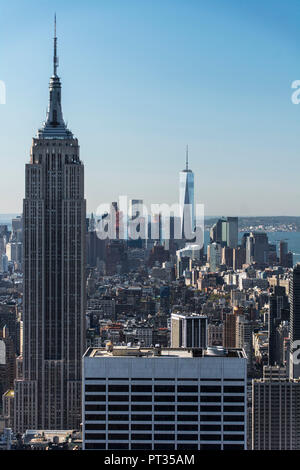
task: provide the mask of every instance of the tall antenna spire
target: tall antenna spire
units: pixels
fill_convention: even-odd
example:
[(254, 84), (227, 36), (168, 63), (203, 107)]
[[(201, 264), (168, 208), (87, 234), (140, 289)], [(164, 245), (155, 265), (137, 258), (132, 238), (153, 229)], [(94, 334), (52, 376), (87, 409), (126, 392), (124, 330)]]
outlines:
[(56, 14), (55, 12), (54, 23), (54, 50), (53, 65), (54, 69), (53, 70), (54, 76), (57, 76), (58, 59), (57, 54), (57, 45), (56, 28)]
[(63, 117), (61, 102), (61, 84), (60, 79), (57, 74), (57, 70), (59, 63), (57, 53), (57, 29), (56, 12), (54, 18), (54, 39), (53, 62), (53, 72), (51, 75), (49, 85), (49, 104), (47, 109), (46, 118), (42, 128), (38, 130), (38, 137), (55, 138), (73, 138), (73, 135), (65, 123)]
[(188, 144), (186, 147), (186, 170), (188, 170)]

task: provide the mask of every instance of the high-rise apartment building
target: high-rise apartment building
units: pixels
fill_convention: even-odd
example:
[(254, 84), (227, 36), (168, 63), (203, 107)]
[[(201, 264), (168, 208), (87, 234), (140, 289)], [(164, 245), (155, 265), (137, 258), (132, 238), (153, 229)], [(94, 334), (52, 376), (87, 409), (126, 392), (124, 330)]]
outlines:
[(289, 292), (290, 314), (289, 325), (290, 349), (290, 364), (289, 368), (290, 374), (290, 378), (300, 378), (300, 364), (295, 364), (293, 358), (293, 351), (300, 347), (294, 342), (300, 341), (300, 263), (297, 263), (290, 275), (289, 284)]
[(218, 219), (216, 223), (211, 227), (210, 232), (210, 241), (211, 243), (215, 242), (221, 244), (223, 248), (226, 246), (230, 248), (237, 248), (238, 244), (238, 217), (227, 217)]
[(81, 362), (85, 341), (84, 321), (85, 301), (85, 253), (86, 207), (84, 196), (84, 168), (79, 156), (79, 146), (78, 141), (67, 127), (63, 119), (61, 103), (61, 82), (57, 74), (56, 32), (54, 42), (54, 68), (49, 87), (50, 95), (46, 121), (33, 140), (31, 150), (30, 161), (26, 166), (25, 197), (23, 204), (23, 263), (24, 279), (23, 312), (24, 333), (22, 378), (15, 380), (15, 430), (22, 433), (27, 429), (78, 429), (81, 421)]
[(214, 242), (210, 244), (209, 244), (207, 248), (207, 254), (211, 272), (216, 272), (219, 268), (221, 264), (222, 258), (222, 248), (221, 244)]
[(222, 249), (222, 255), (221, 264), (227, 267), (228, 268), (232, 268), (233, 266), (233, 248), (232, 248), (225, 246)]
[(280, 241), (279, 256), (279, 262), (281, 266), (285, 266), (287, 253), (288, 253), (288, 244), (286, 241), (282, 240)]
[(241, 315), (237, 314), (235, 329), (236, 331), (236, 342), (235, 347), (244, 349), (245, 353), (247, 357), (247, 367), (248, 375), (251, 374), (253, 358), (252, 336), (253, 332), (253, 325), (251, 321), (245, 315), (241, 314)]
[(287, 241), (282, 240), (280, 241), (279, 252), (279, 262), (280, 266), (287, 267), (292, 267), (293, 265), (293, 253), (289, 251), (288, 250), (288, 245)]
[(106, 349), (88, 349), (83, 358), (83, 449), (124, 450), (181, 450), (220, 449), (242, 450), (246, 448), (247, 425), (246, 390), (246, 360), (243, 350), (227, 350), (212, 348), (206, 350), (180, 348), (176, 349), (113, 347), (108, 345)]
[(245, 263), (245, 259), (246, 253), (245, 247), (241, 246), (237, 246), (239, 247), (233, 249), (233, 267), (234, 271), (239, 270), (237, 269), (242, 269), (243, 264)]
[(236, 347), (237, 337), (237, 325), (238, 315), (235, 313), (227, 313), (224, 320), (223, 346), (226, 348), (234, 348)]
[(300, 380), (274, 379), (270, 378), (266, 379), (253, 380), (252, 387), (252, 450), (300, 450)]
[(238, 244), (238, 217), (228, 217), (223, 221), (222, 222), (222, 239), (226, 246), (232, 248), (237, 248)]
[[(3, 327), (5, 328), (0, 329), (0, 397), (8, 390), (13, 387), (14, 380), (16, 376), (16, 359), (14, 345), (13, 341), (9, 334), (7, 327)], [(2, 404), (0, 399), (0, 410)]]
[(245, 238), (246, 242), (246, 263), (248, 264), (257, 263), (263, 265), (268, 264), (269, 248), (268, 237), (266, 233), (260, 232), (250, 232), (250, 234)]
[(224, 220), (225, 219), (218, 219), (216, 223), (211, 227), (210, 232), (210, 243), (217, 243), (222, 244), (222, 224)]
[(288, 298), (285, 292), (285, 287), (278, 285), (274, 286), (272, 295), (270, 296), (269, 305), (268, 325), (269, 347), (268, 353), (269, 365), (281, 364), (280, 357), (280, 349), (279, 345), (277, 341), (277, 329), (282, 319), (282, 312), (288, 309)]
[(13, 261), (14, 262), (18, 264), (16, 265), (21, 265), (22, 259), (22, 242), (11, 241), (6, 244), (6, 254), (9, 262)]
[(216, 271), (221, 264), (226, 265), (229, 269), (235, 265), (236, 267), (241, 265), (243, 260), (241, 259), (237, 260), (236, 251), (238, 247), (238, 217), (227, 217), (216, 220), (218, 221), (210, 228), (210, 243), (207, 250), (208, 254), (208, 259), (211, 271)]

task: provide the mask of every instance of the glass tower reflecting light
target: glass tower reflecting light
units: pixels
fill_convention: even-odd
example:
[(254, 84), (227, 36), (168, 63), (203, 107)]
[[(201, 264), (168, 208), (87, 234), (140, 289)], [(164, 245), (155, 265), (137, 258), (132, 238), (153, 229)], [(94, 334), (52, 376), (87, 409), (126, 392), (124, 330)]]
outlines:
[[(187, 223), (190, 229), (190, 220), (192, 223), (191, 231), (195, 229), (195, 220), (194, 197), (194, 174), (191, 169), (188, 168), (188, 147), (187, 145), (186, 154), (186, 168), (180, 172), (179, 177), (179, 200), (181, 211), (181, 221), (182, 233), (184, 233), (184, 228)], [(185, 228), (186, 235), (188, 233)], [(186, 222), (186, 218), (188, 219)]]

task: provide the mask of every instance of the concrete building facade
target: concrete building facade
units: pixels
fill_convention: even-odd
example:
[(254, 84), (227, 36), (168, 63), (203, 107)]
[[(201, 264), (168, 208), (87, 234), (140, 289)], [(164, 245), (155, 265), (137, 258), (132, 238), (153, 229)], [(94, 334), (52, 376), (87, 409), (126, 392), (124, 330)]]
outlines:
[(204, 350), (142, 348), (111, 347), (107, 349), (88, 349), (83, 360), (83, 449), (121, 450), (175, 450), (224, 449), (241, 450), (246, 448), (247, 425), (246, 388), (246, 360), (243, 350), (223, 350), (215, 348)]

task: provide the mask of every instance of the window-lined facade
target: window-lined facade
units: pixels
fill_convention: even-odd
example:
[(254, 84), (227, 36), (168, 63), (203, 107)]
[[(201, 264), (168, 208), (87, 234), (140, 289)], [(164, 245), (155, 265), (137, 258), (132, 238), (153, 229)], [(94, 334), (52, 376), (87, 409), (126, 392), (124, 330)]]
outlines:
[[(240, 370), (241, 379), (225, 377), (195, 377), (195, 369), (191, 376), (169, 378), (156, 376), (159, 372), (159, 362), (178, 362), (181, 358), (162, 358), (158, 359), (140, 358), (131, 359), (133, 363), (129, 366), (130, 359), (112, 358), (118, 369), (126, 360), (126, 366), (132, 371), (132, 377), (115, 377), (99, 378), (86, 375), (89, 367), (85, 368), (83, 416), (84, 428), (84, 449), (103, 449), (107, 450), (128, 449), (168, 450), (235, 449), (245, 449), (246, 435), (245, 390), (245, 378), (243, 374), (243, 366)], [(137, 361), (144, 362), (144, 369), (138, 368), (144, 375), (149, 375), (152, 360), (156, 362), (153, 377), (142, 377), (134, 376), (134, 365)], [(195, 365), (195, 359), (191, 359), (191, 363), (186, 365), (187, 369)], [(93, 360), (105, 362), (108, 358), (96, 358)], [(208, 361), (213, 358), (199, 358), (198, 361)], [(231, 358), (219, 358), (230, 362)], [(111, 364), (112, 372), (116, 368)], [(175, 371), (176, 367), (170, 367)]]

